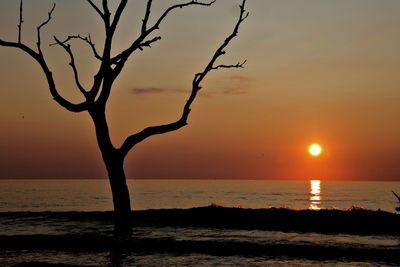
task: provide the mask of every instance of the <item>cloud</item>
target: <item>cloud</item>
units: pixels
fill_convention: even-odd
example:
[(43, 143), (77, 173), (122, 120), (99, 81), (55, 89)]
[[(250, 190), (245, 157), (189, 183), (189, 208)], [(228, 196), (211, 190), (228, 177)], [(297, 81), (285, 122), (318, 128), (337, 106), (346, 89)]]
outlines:
[(240, 87), (236, 87), (238, 88), (229, 88), (223, 91), (222, 93), (228, 95), (243, 95), (248, 93), (249, 92), (246, 88)]
[(163, 93), (167, 90), (164, 88), (159, 88), (152, 87), (148, 88), (135, 88), (131, 89), (131, 93), (134, 94), (140, 95), (145, 94), (156, 94)]
[(253, 80), (254, 79), (248, 76), (234, 75), (233, 76), (229, 76), (228, 79), (235, 81), (242, 82), (251, 83)]
[[(210, 82), (210, 84), (215, 84), (215, 90), (212, 90), (212, 88), (205, 88), (199, 92), (199, 96), (208, 98), (213, 97), (219, 95), (243, 95), (249, 93), (253, 85), (254, 80), (252, 77), (239, 75), (233, 75), (231, 76), (227, 76), (221, 79)], [(130, 93), (137, 95), (163, 94), (185, 94), (189, 96), (192, 90), (186, 89), (174, 89), (159, 87), (139, 87), (130, 89)]]
[(248, 94), (250, 91), (253, 85), (253, 78), (246, 76), (236, 75), (232, 75), (234, 76), (229, 76), (222, 80), (220, 88), (222, 89), (222, 94), (231, 95), (239, 95)]
[(137, 95), (155, 94), (170, 93), (183, 93), (187, 94), (191, 92), (190, 91), (181, 89), (173, 89), (154, 87), (143, 88), (145, 87), (141, 88), (134, 88), (130, 90), (131, 93)]

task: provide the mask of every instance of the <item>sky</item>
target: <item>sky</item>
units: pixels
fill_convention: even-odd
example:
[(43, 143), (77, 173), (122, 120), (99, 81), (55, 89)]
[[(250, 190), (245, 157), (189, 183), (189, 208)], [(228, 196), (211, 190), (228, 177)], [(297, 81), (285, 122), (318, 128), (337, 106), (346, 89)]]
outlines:
[[(248, 59), (244, 69), (217, 71), (206, 77), (201, 94), (194, 103), (187, 126), (178, 131), (147, 139), (132, 150), (125, 161), (127, 178), (196, 179), (299, 179), (352, 180), (400, 180), (400, 25), (400, 0), (248, 0), (247, 9), (250, 15), (219, 62), (229, 64)], [(53, 101), (40, 68), (32, 59), (18, 50), (0, 47), (0, 179), (17, 178), (107, 178), (96, 142), (93, 125), (87, 113), (69, 113)], [(211, 7), (190, 7), (173, 12), (162, 24), (159, 33), (163, 40), (133, 55), (115, 84), (106, 110), (114, 146), (119, 146), (127, 136), (147, 126), (172, 122), (178, 118), (190, 92), (193, 76), (203, 68), (217, 47), (232, 30), (238, 15), (239, 0), (220, 0)], [(50, 44), (54, 35), (60, 38), (73, 34), (90, 35), (99, 48), (102, 44), (103, 30), (100, 19), (85, 1), (58, 1), (53, 20), (43, 32), (44, 54), (53, 72), (61, 94), (76, 103), (82, 98), (73, 83), (68, 57), (63, 50)], [(129, 1), (118, 30), (113, 52), (121, 51), (138, 35), (146, 1)], [(22, 41), (35, 46), (34, 28), (43, 21), (52, 5), (52, 1), (25, 0)], [(0, 5), (0, 39), (16, 41), (19, 1), (1, 0)], [(98, 64), (91, 56), (90, 49), (82, 43), (72, 42), (79, 70), (85, 86), (91, 83)], [(168, 5), (179, 2), (156, 0), (150, 21), (155, 20)], [(311, 143), (319, 143), (323, 148), (322, 156), (313, 159), (306, 151)]]

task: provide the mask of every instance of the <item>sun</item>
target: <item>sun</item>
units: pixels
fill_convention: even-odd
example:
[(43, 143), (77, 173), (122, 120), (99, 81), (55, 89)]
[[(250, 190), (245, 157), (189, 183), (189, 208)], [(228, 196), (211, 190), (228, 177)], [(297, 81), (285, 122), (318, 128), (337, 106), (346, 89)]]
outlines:
[(320, 156), (322, 152), (322, 148), (319, 144), (315, 143), (311, 145), (310, 145), (308, 149), (309, 154), (314, 157), (316, 157)]

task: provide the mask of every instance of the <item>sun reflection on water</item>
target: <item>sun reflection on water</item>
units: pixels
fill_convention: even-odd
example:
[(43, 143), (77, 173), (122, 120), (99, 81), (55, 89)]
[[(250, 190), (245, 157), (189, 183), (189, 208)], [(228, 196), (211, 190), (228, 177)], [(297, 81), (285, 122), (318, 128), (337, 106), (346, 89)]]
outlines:
[(321, 181), (319, 180), (310, 180), (310, 204), (309, 209), (314, 210), (320, 210), (321, 198)]

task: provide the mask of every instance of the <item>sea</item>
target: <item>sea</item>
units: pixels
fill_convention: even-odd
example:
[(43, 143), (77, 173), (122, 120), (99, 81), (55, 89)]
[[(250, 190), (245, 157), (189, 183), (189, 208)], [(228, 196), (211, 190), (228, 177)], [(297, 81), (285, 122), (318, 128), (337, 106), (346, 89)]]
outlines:
[[(392, 191), (400, 193), (400, 182), (309, 180), (144, 180), (128, 180), (132, 206), (136, 210), (161, 209), (183, 209), (195, 207), (214, 206), (234, 207), (255, 209), (262, 208), (282, 207), (299, 210), (306, 209), (316, 210), (325, 209), (336, 209), (345, 210), (358, 208), (396, 212), (395, 208), (400, 205)], [(94, 235), (103, 236), (112, 235), (112, 223), (91, 221), (78, 222), (64, 217), (52, 216), (58, 212), (84, 212), (95, 211), (100, 212), (112, 210), (112, 198), (107, 180), (17, 180), (0, 180), (0, 246), (7, 248), (6, 244), (1, 244), (6, 237), (31, 236), (45, 236)], [(383, 261), (358, 261), (341, 258), (326, 259), (278, 256), (226, 255), (210, 255), (191, 253), (160, 253), (101, 251), (89, 251), (49, 250), (33, 249), (22, 251), (4, 248), (0, 253), (0, 266), (15, 266), (32, 263), (47, 264), (62, 264), (74, 266), (398, 266), (399, 262)], [(349, 248), (400, 250), (400, 236), (374, 235), (331, 234), (234, 229), (222, 229), (179, 227), (158, 227), (142, 226), (134, 228), (134, 237), (152, 238), (179, 242), (188, 241), (205, 241), (229, 246), (230, 242), (244, 242), (248, 244), (276, 244), (318, 247)]]

